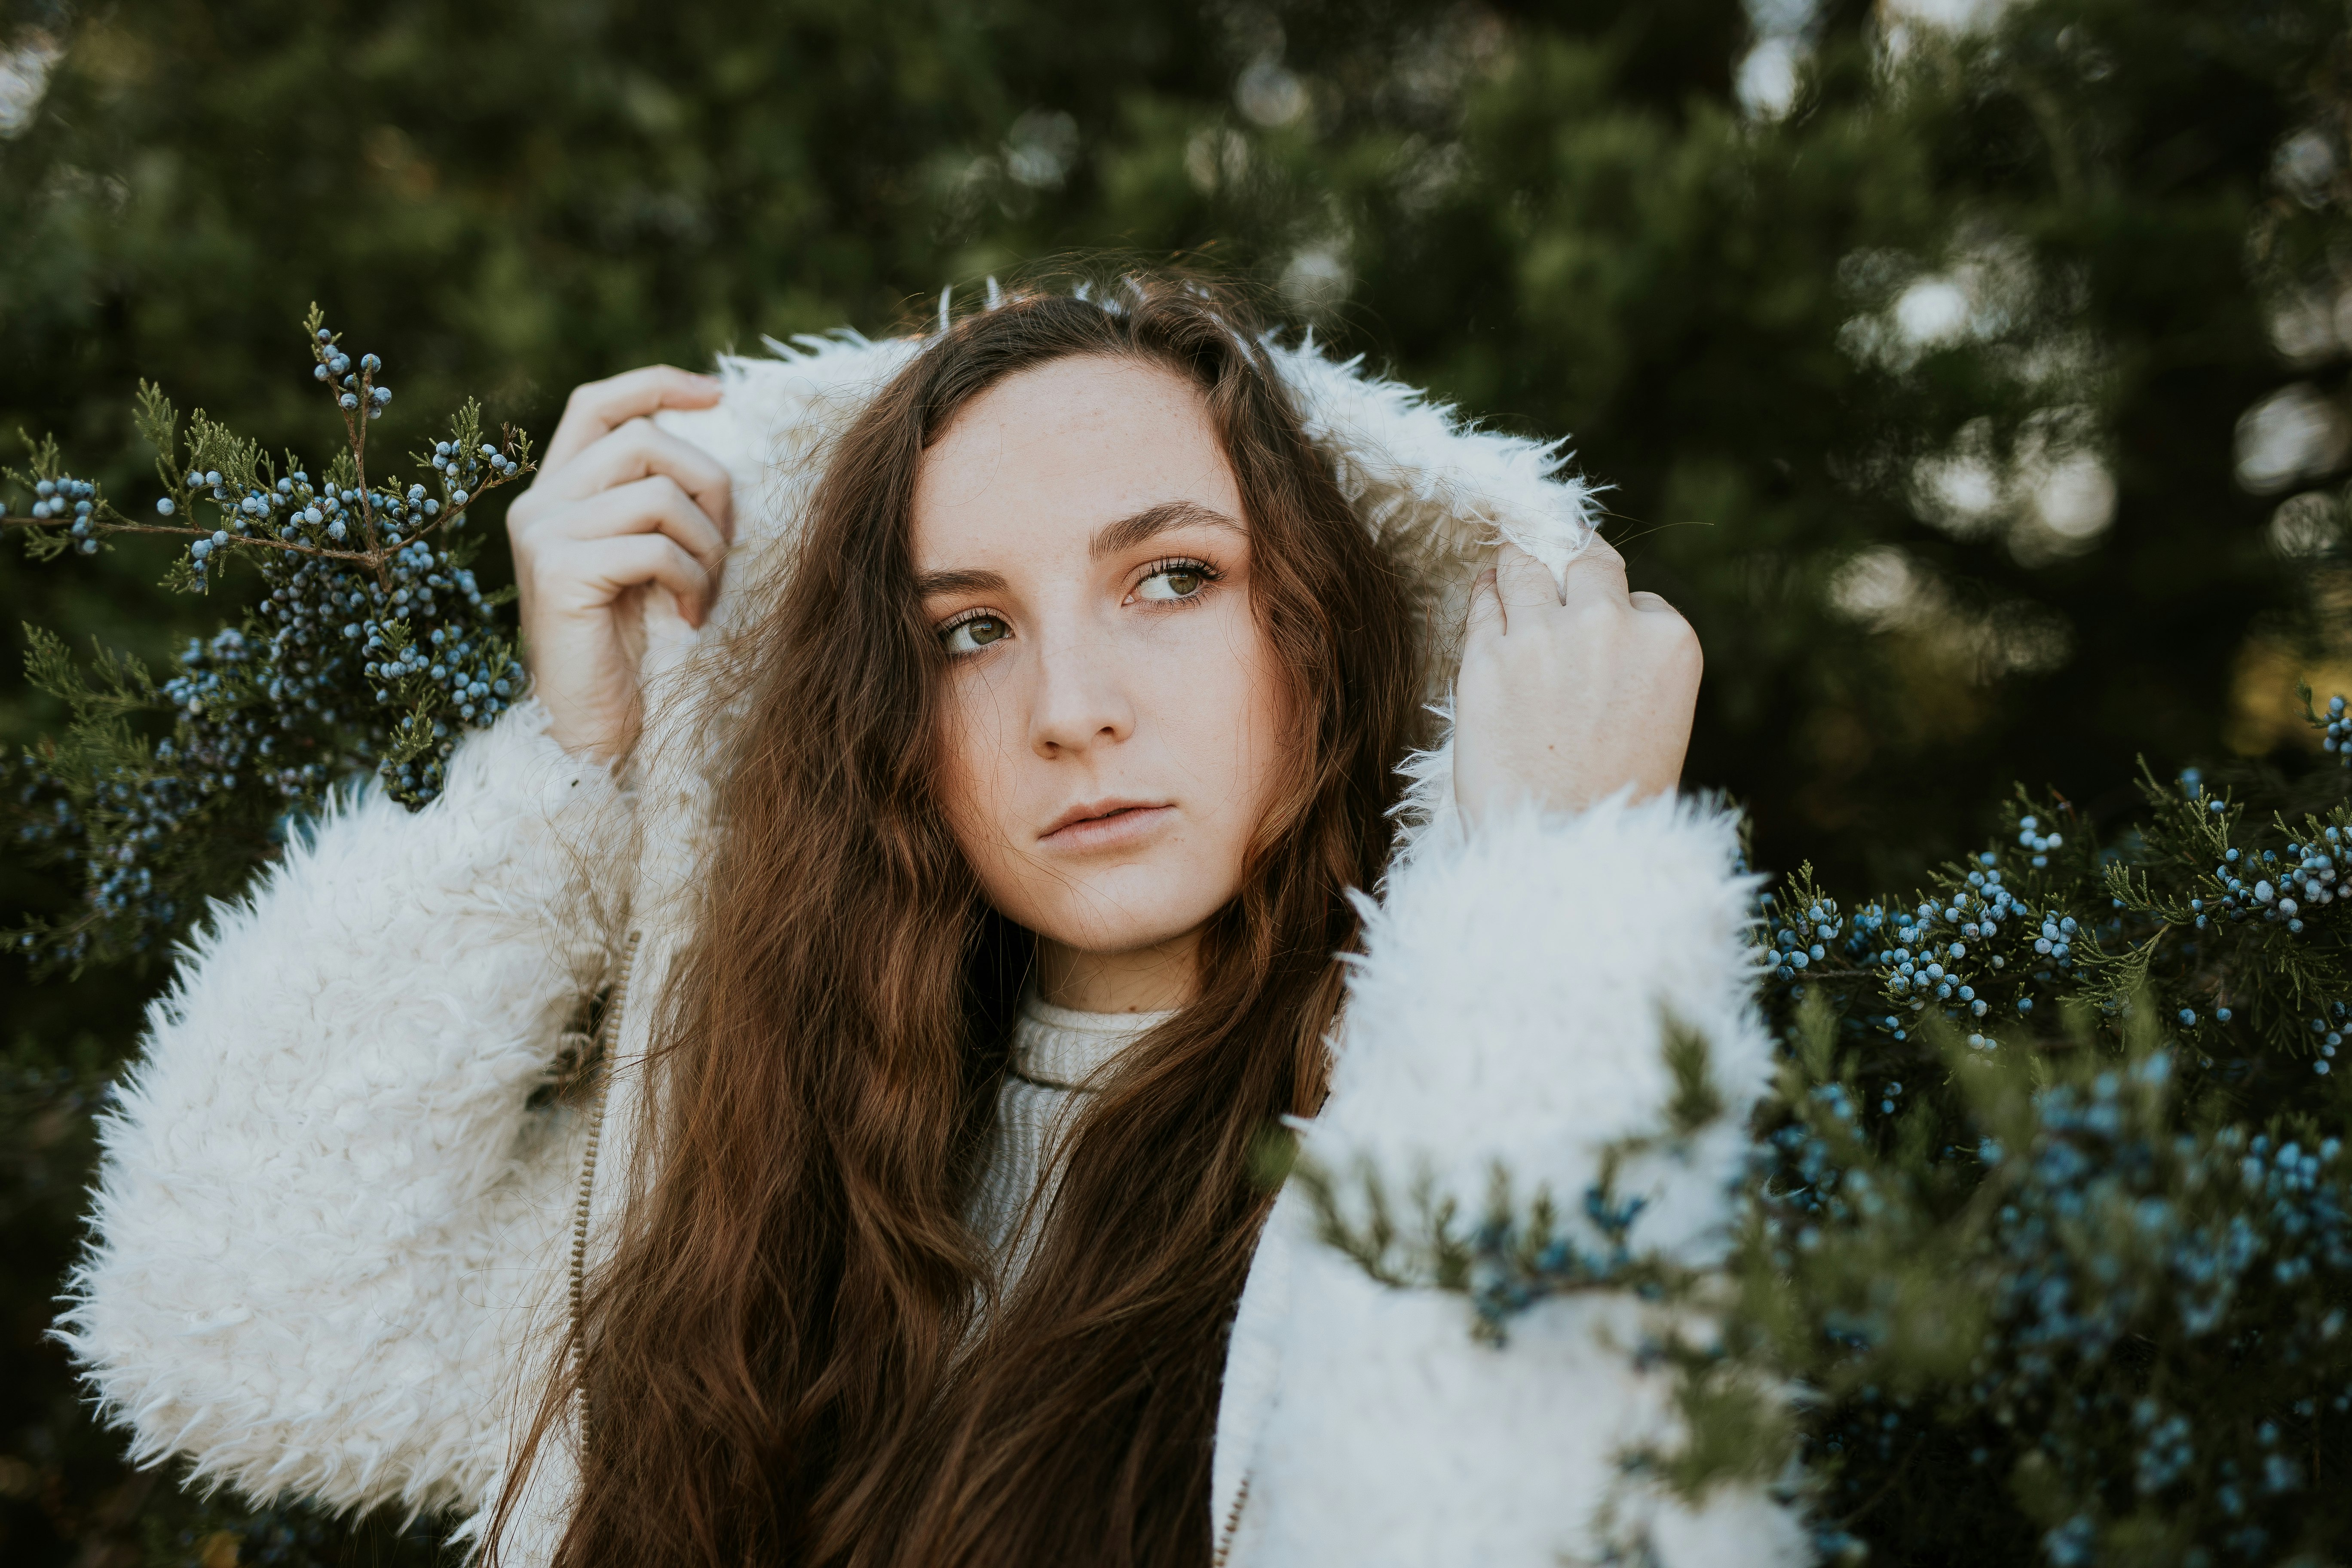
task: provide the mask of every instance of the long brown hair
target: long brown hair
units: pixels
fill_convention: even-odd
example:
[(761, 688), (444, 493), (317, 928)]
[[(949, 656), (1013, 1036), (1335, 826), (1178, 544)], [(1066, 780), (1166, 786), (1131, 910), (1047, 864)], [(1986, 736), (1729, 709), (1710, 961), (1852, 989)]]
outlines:
[[(661, 1093), (645, 1146), (662, 1152), (584, 1305), (587, 1393), (598, 1418), (558, 1568), (1205, 1563), (1210, 1464), (1225, 1338), (1269, 1198), (1251, 1172), (1254, 1149), (1280, 1117), (1318, 1108), (1340, 984), (1336, 960), (1358, 937), (1348, 890), (1377, 882), (1420, 691), (1412, 597), (1308, 443), (1243, 308), (1196, 279), (1130, 274), (1096, 290), (1024, 289), (941, 331), (844, 432), (814, 498), (789, 583), (761, 626), (698, 919), (655, 1024)], [(1249, 853), (1242, 885), (1205, 933), (1195, 1000), (1127, 1054), (1069, 1135), (1065, 1174), (1019, 1288), (998, 1301), (965, 1209), (1034, 940), (989, 910), (935, 804), (935, 733), (943, 657), (913, 590), (908, 517), (921, 457), (964, 404), (1011, 373), (1073, 354), (1128, 356), (1174, 368), (1201, 387), (1238, 480), (1253, 538), (1253, 606), (1291, 689), (1296, 765)], [(548, 1408), (578, 1391), (560, 1373)]]

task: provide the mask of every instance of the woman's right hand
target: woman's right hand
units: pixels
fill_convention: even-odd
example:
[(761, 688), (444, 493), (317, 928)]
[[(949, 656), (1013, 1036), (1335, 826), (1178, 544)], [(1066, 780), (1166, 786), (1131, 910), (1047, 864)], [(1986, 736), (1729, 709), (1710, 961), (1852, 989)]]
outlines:
[(514, 556), (526, 658), (536, 693), (551, 715), (550, 734), (570, 753), (614, 763), (632, 750), (641, 721), (639, 668), (645, 647), (643, 597), (655, 586), (669, 592), (687, 623), (698, 626), (713, 601), (732, 529), (731, 488), (725, 468), (705, 451), (656, 428), (647, 416), (661, 407), (709, 407), (721, 395), (717, 378), (655, 365), (580, 386), (572, 394), (531, 486), (508, 510), (508, 530)]

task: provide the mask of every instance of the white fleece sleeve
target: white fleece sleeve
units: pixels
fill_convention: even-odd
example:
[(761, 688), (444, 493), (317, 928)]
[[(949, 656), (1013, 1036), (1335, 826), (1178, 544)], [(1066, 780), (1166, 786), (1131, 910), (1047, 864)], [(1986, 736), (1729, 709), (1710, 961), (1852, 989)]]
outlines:
[[(1621, 1176), (1620, 1192), (1650, 1200), (1632, 1240), (1701, 1264), (1721, 1254), (1750, 1110), (1769, 1081), (1771, 1045), (1750, 997), (1755, 968), (1743, 938), (1750, 880), (1735, 873), (1736, 821), (1724, 810), (1668, 797), (1629, 806), (1621, 795), (1569, 818), (1522, 814), (1425, 841), (1398, 868), (1367, 925), (1329, 1101), (1303, 1135), (1304, 1152), (1343, 1182), (1364, 1167), (1379, 1171), (1402, 1215), (1415, 1180), (1426, 1178), (1474, 1224), (1499, 1164), (1520, 1201), (1547, 1185), (1573, 1220), (1612, 1142), (1663, 1130), (1675, 1081), (1662, 1057), (1664, 1015), (1704, 1034), (1727, 1113), (1680, 1152), (1643, 1157)], [(1755, 1488), (1718, 1488), (1696, 1510), (1628, 1485), (1618, 1458), (1637, 1445), (1676, 1441), (1669, 1372), (1643, 1370), (1632, 1352), (1660, 1310), (1618, 1292), (1552, 1298), (1513, 1321), (1502, 1349), (1475, 1340), (1471, 1304), (1460, 1295), (1381, 1286), (1315, 1236), (1312, 1207), (1289, 1192), (1270, 1218), (1266, 1246), (1286, 1252), (1276, 1389), (1260, 1419), (1233, 1563), (1268, 1565), (1540, 1564), (1620, 1559), (1607, 1549), (1644, 1542), (1664, 1568), (1759, 1568), (1807, 1561), (1806, 1535), (1795, 1515)]]
[(626, 808), (605, 770), (568, 758), (544, 733), (545, 712), (527, 702), (455, 750), (444, 795), (415, 815), (371, 788), (343, 801), (240, 901), (215, 906), (149, 1016), (148, 1046), (105, 1123), (90, 1239), (58, 1329), (110, 1419), (128, 1428), (135, 1460), (186, 1459), (200, 1483), (226, 1483), (257, 1499), (302, 1493), (336, 1507), (478, 1505), (502, 1458), (507, 1426), (494, 1411), (513, 1394), (533, 1310), (560, 1281), (578, 1141), (571, 1113), (525, 1105), (546, 1077), (564, 1018), (605, 967), (611, 942), (604, 879)]

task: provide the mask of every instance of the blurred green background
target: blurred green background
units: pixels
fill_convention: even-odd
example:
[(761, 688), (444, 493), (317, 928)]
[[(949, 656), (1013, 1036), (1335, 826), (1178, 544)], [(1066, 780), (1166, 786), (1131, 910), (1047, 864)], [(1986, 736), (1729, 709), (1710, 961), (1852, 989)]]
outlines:
[[(701, 366), (715, 352), (844, 324), (887, 331), (953, 285), (1072, 248), (1114, 247), (1254, 278), (1298, 325), (1507, 429), (1568, 437), (1607, 496), (1636, 584), (1665, 593), (1700, 629), (1709, 667), (1689, 773), (1748, 803), (1760, 866), (1816, 862), (1836, 885), (1891, 887), (1982, 836), (2011, 779), (2055, 787), (2097, 816), (2125, 807), (2136, 752), (2160, 769), (2309, 746), (2293, 685), (2352, 686), (2313, 607), (2349, 600), (2336, 559), (2352, 434), (2347, 12), (2341, 0), (1684, 1), (1453, 4), (1023, 0), (122, 0), (0, 9), (0, 431), (52, 432), (133, 511), (150, 482), (127, 418), (141, 377), (278, 447), (331, 449), (296, 322), (313, 299), (400, 390), (378, 438), (407, 445), (464, 395), (544, 436), (571, 384), (656, 359)], [(425, 1537), (199, 1502), (123, 1467), (43, 1335), (78, 1232), (96, 1094), (132, 1045), (155, 971), (34, 984), (1, 971), (0, 1561), (12, 1564), (423, 1560)], [(223, 612), (155, 589), (163, 555), (131, 543), (40, 567), (0, 549), (0, 738), (13, 749), (58, 721), (17, 679), (26, 620), (153, 655)], [(10, 859), (0, 870), (10, 911), (54, 909), (73, 893)]]

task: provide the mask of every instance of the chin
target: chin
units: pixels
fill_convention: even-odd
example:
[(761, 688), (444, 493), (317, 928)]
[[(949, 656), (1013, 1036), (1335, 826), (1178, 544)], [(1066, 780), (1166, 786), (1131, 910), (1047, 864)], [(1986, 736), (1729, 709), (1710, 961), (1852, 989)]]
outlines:
[(1196, 874), (1174, 877), (1133, 866), (1093, 879), (1055, 880), (1050, 897), (999, 900), (1000, 911), (1042, 937), (1084, 953), (1105, 955), (1142, 951), (1186, 937), (1206, 922), (1232, 897), (1235, 885), (1201, 879)]

